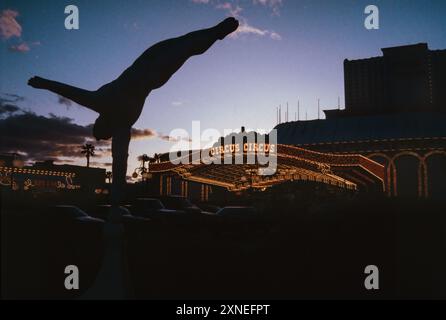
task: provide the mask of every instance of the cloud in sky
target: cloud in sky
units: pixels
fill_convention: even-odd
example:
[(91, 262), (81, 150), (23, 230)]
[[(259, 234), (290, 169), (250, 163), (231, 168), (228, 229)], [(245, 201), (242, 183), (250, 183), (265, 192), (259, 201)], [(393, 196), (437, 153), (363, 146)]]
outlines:
[(19, 102), (24, 100), (24, 98), (20, 96), (11, 94), (1, 94), (0, 97), (0, 118), (4, 115), (8, 115), (17, 112), (21, 110), (16, 104)]
[[(217, 0), (191, 0), (192, 2), (197, 4), (212, 5), (216, 9), (220, 10), (224, 10), (230, 16), (236, 17), (240, 22), (240, 26), (237, 31), (231, 34), (230, 37), (235, 39), (242, 35), (249, 35), (249, 34), (263, 37), (267, 36), (273, 40), (280, 40), (282, 39), (281, 35), (274, 31), (266, 29), (262, 29), (249, 24), (248, 20), (240, 14), (245, 10), (239, 5), (239, 2), (233, 2)], [(280, 15), (280, 8), (282, 5), (282, 0), (252, 0), (252, 5), (259, 5), (270, 8), (274, 15)]]
[(17, 45), (11, 45), (9, 48), (10, 51), (22, 53), (27, 52), (30, 50), (30, 46), (25, 42), (23, 42)]
[(20, 109), (20, 108), (14, 105), (7, 103), (0, 102), (0, 117), (2, 117), (4, 115), (10, 115), (10, 114), (18, 112)]
[(230, 37), (235, 38), (239, 37), (240, 35), (249, 34), (253, 34), (259, 36), (267, 36), (274, 40), (281, 40), (282, 38), (279, 34), (273, 31), (268, 30), (264, 29), (264, 30), (258, 28), (250, 25), (245, 21), (241, 21), (240, 25), (236, 32), (230, 35)]
[(257, 5), (261, 5), (270, 8), (272, 11), (273, 15), (275, 15), (279, 16), (280, 14), (280, 9), (283, 4), (283, 0), (253, 0), (253, 4)]
[(159, 137), (162, 140), (169, 142), (173, 142), (177, 143), (178, 142), (183, 141), (191, 143), (192, 141), (192, 139), (191, 138), (179, 137), (175, 137), (167, 135), (160, 134)]
[(15, 94), (3, 93), (2, 92), (0, 99), (0, 101), (4, 101), (13, 102), (15, 103), (20, 101), (24, 101), (26, 99), (23, 97)]
[(0, 152), (15, 152), (26, 155), (31, 160), (56, 159), (63, 157), (81, 157), (79, 150), (79, 146), (85, 143), (87, 138), (91, 136), (91, 129), (87, 127), (81, 126), (73, 123), (71, 119), (52, 115), (48, 117), (42, 116), (29, 112), (22, 112), (12, 114), (5, 118), (0, 120)]
[(10, 45), (8, 49), (12, 52), (21, 53), (25, 53), (31, 50), (32, 46), (40, 45), (40, 42), (32, 42), (30, 43), (22, 40), (22, 27), (19, 23), (16, 18), (20, 15), (19, 12), (11, 9), (4, 9), (0, 14), (0, 38), (5, 41), (16, 38), (19, 42)]
[(40, 42), (35, 42), (29, 43), (25, 42), (21, 42), (21, 43), (15, 45), (11, 45), (9, 48), (10, 51), (15, 52), (21, 53), (25, 53), (31, 50), (31, 47), (34, 46), (40, 45)]
[[(18, 96), (3, 94), (0, 97), (0, 153), (16, 153), (23, 154), (30, 161), (50, 159), (57, 161), (66, 162), (85, 157), (80, 151), (80, 146), (86, 143), (92, 143), (96, 148), (96, 162), (103, 160), (111, 156), (111, 141), (93, 141), (92, 134), (92, 124), (84, 126), (76, 124), (71, 118), (57, 116), (53, 114), (46, 116), (38, 115), (32, 112), (26, 111), (15, 103), (24, 99)], [(170, 137), (159, 133), (152, 129), (140, 129), (132, 128), (132, 139), (137, 140), (157, 138), (166, 141), (173, 141)]]
[(153, 138), (158, 136), (155, 130), (149, 129), (138, 129), (132, 128), (132, 134), (131, 132), (132, 139), (139, 140), (144, 139), (148, 139)]
[(4, 115), (9, 116), (14, 113), (21, 111), (21, 108), (17, 106), (17, 103), (22, 101), (25, 99), (22, 97), (17, 95), (11, 94), (1, 94), (0, 97), (0, 120)]
[(64, 105), (68, 107), (70, 107), (71, 106), (73, 102), (70, 100), (62, 96), (58, 95), (57, 98), (58, 96), (58, 103), (62, 105)]
[(216, 4), (215, 8), (227, 11), (229, 15), (230, 15), (237, 18), (242, 18), (240, 15), (240, 14), (243, 10), (244, 9), (237, 5), (233, 5), (232, 3), (228, 2), (222, 2), (224, 3), (220, 3)]
[(156, 138), (165, 141), (169, 142), (190, 141), (190, 139), (183, 139), (174, 137), (160, 133), (155, 130), (151, 129), (138, 129), (132, 128), (132, 139), (134, 140), (138, 140)]
[(184, 104), (183, 101), (181, 101), (177, 100), (179, 101), (174, 101), (172, 102), (172, 106), (177, 107), (182, 106)]
[[(254, 5), (260, 5), (266, 7), (270, 9), (274, 15), (280, 15), (280, 8), (281, 8), (283, 4), (283, 0), (248, 0), (244, 2), (250, 2)], [(217, 0), (190, 0), (194, 3), (199, 4), (210, 4), (212, 3), (216, 5), (216, 7), (227, 7), (232, 6), (232, 3), (228, 0), (224, 2)], [(234, 9), (239, 8), (241, 11), (242, 9), (239, 5), (235, 5)], [(239, 3), (239, 1), (233, 1), (231, 2), (235, 2)]]
[(22, 28), (20, 24), (18, 23), (16, 19), (19, 15), (19, 12), (14, 10), (8, 9), (6, 9), (1, 12), (0, 17), (0, 37), (3, 39), (8, 39), (12, 37), (21, 37), (22, 32)]
[[(8, 113), (7, 117), (0, 120), (0, 152), (15, 152), (26, 155), (31, 160), (56, 159), (68, 157), (73, 158), (84, 158), (80, 151), (80, 146), (86, 143), (90, 143), (95, 144), (98, 158), (111, 155), (110, 150), (111, 141), (92, 141), (92, 125), (82, 126), (74, 123), (72, 119), (65, 117), (61, 117), (51, 114), (47, 117), (30, 112), (25, 112), (19, 109), (15, 109)], [(153, 129), (132, 129), (132, 139), (150, 139), (158, 136)]]

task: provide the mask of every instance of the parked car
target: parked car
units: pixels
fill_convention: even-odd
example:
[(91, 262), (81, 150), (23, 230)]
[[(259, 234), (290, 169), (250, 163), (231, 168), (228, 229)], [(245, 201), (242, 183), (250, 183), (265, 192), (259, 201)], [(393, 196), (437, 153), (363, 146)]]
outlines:
[[(144, 222), (149, 221), (149, 219), (142, 217), (133, 215), (129, 209), (128, 206), (121, 206), (122, 212), (122, 219), (124, 223), (129, 222)], [(95, 207), (94, 207), (90, 212), (92, 216), (102, 219), (106, 221), (110, 212), (111, 206), (112, 205), (99, 205)]]
[(210, 204), (206, 202), (200, 202), (196, 205), (203, 211), (209, 213), (215, 213), (222, 209), (222, 208), (216, 205)]
[(233, 206), (229, 207), (225, 207), (221, 209), (214, 215), (218, 217), (228, 221), (241, 222), (247, 221), (252, 222), (256, 220), (259, 220), (260, 216), (256, 209), (252, 207)]
[(213, 216), (217, 226), (217, 234), (233, 241), (245, 241), (243, 239), (252, 239), (255, 237), (262, 236), (268, 229), (268, 225), (256, 209), (252, 207), (234, 206), (228, 206), (230, 207), (225, 207), (220, 210)]
[(258, 217), (258, 213), (256, 209), (252, 207), (232, 206), (228, 206), (230, 207), (225, 207), (217, 211), (216, 215), (221, 217), (242, 218), (253, 218)]
[(202, 210), (197, 206), (190, 202), (187, 198), (180, 196), (170, 195), (172, 196), (163, 196), (155, 197), (160, 200), (165, 207), (166, 209), (179, 211), (183, 211), (184, 213), (191, 214), (201, 214)]
[(54, 222), (61, 223), (88, 223), (92, 224), (103, 225), (104, 220), (89, 216), (86, 212), (75, 206), (67, 205), (57, 205), (55, 206), (49, 206), (47, 213), (43, 212), (45, 217), (48, 219), (53, 219)]
[(104, 224), (104, 220), (89, 216), (86, 212), (75, 206), (69, 205), (57, 205), (53, 206), (47, 207), (40, 211), (41, 220), (40, 223), (42, 223), (41, 228), (49, 235), (53, 235), (59, 237), (78, 239), (84, 241), (92, 240), (94, 241), (101, 238)]
[(131, 207), (131, 211), (135, 216), (149, 217), (153, 218), (162, 215), (171, 215), (180, 213), (184, 213), (182, 211), (172, 210), (166, 209), (162, 202), (158, 199), (152, 198), (140, 198), (135, 200)]

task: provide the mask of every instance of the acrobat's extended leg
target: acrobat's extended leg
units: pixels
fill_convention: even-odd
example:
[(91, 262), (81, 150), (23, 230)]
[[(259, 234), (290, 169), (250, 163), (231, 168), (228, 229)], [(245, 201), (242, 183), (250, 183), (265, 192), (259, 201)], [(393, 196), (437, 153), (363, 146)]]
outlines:
[(101, 111), (97, 100), (97, 96), (94, 91), (91, 91), (72, 86), (62, 83), (50, 80), (49, 80), (36, 76), (28, 80), (28, 84), (33, 87), (39, 89), (45, 89), (64, 97), (78, 104), (88, 108), (99, 113)]
[(127, 171), (128, 150), (131, 137), (131, 128), (127, 127), (123, 127), (115, 130), (112, 139), (112, 156), (113, 160), (112, 169), (113, 180), (112, 181), (112, 185), (111, 202), (113, 206), (119, 206), (122, 202), (125, 196), (126, 175)]
[(217, 40), (221, 40), (238, 28), (239, 22), (233, 18), (227, 18), (222, 22), (211, 28), (195, 31), (179, 37), (163, 41), (156, 44), (148, 49), (138, 58), (130, 69), (137, 75), (134, 79), (140, 79), (145, 82), (148, 89), (147, 91), (158, 88), (165, 84), (170, 78), (190, 57), (202, 54), (208, 50)]
[(194, 31), (180, 37), (171, 40), (178, 41), (178, 46), (184, 48), (180, 52), (180, 54), (184, 54), (188, 57), (205, 53), (217, 40), (222, 40), (228, 35), (236, 30), (239, 26), (239, 22), (234, 18), (228, 18), (223, 21), (217, 25), (211, 28)]

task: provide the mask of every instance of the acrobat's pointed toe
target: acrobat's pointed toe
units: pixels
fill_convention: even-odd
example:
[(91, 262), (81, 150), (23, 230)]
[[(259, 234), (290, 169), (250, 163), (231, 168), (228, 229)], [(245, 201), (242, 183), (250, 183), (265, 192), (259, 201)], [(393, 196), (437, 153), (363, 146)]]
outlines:
[(233, 17), (228, 17), (230, 18), (227, 18), (219, 24), (218, 23), (217, 28), (219, 32), (219, 39), (221, 40), (225, 38), (228, 35), (234, 32), (238, 29), (239, 25), (239, 21)]
[(28, 80), (28, 85), (34, 88), (38, 89), (42, 89), (46, 88), (46, 83), (47, 85), (48, 80), (45, 79), (37, 76), (34, 76)]

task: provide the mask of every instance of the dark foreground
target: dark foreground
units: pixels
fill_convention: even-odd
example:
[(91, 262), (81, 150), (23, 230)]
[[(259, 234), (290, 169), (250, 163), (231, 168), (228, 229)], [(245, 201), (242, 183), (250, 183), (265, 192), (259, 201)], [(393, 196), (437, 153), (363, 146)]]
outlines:
[[(252, 220), (216, 219), (210, 216), (198, 216), (187, 218), (125, 224), (125, 237), (130, 279), (131, 297), (138, 299), (271, 299), (345, 298), (366, 299), (446, 299), (446, 208), (445, 204), (417, 200), (356, 199), (318, 204), (304, 209), (296, 207), (295, 213), (281, 214), (279, 207), (276, 212), (266, 212), (261, 218)], [(43, 223), (33, 211), (33, 205), (22, 205), (20, 210), (2, 209), (1, 242), (2, 298), (79, 298), (93, 282), (102, 261), (103, 245), (96, 232), (74, 233)], [(64, 267), (70, 264), (78, 265), (80, 272), (80, 291), (67, 291), (64, 287)], [(380, 290), (367, 291), (364, 287), (366, 265), (377, 265), (380, 272)]]

